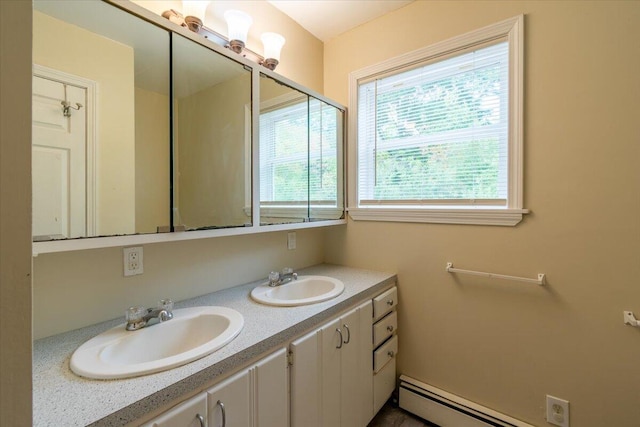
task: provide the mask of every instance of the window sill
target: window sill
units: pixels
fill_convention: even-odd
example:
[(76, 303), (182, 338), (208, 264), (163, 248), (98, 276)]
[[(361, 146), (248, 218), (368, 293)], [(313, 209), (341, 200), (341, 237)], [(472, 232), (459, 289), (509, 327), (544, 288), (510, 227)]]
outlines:
[(524, 215), (530, 212), (526, 209), (497, 209), (475, 208), (431, 208), (427, 209), (411, 208), (376, 208), (349, 208), (348, 213), (352, 220), (400, 222), (423, 223), (461, 224), (474, 225), (514, 226), (521, 222)]

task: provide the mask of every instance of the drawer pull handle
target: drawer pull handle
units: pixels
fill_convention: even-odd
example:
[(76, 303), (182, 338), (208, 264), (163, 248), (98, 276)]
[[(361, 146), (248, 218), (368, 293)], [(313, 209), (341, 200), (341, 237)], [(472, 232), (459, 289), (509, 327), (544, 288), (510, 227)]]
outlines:
[(199, 421), (200, 427), (205, 427), (205, 421), (203, 416), (198, 413), (197, 415), (196, 413), (196, 419)]
[(388, 332), (392, 332), (394, 329), (393, 325), (389, 325), (388, 327), (387, 325), (387, 330)]
[(226, 425), (226, 414), (225, 407), (222, 401), (218, 399), (217, 404), (221, 409), (222, 421), (222, 427), (225, 427)]
[(349, 328), (347, 324), (345, 324), (342, 326), (346, 329), (347, 335), (347, 339), (342, 343), (347, 344), (350, 342), (350, 332)]
[(338, 349), (342, 348), (343, 344), (343, 336), (342, 332), (340, 328), (336, 328), (336, 331), (340, 334), (339, 345), (335, 347)]
[(394, 304), (394, 300), (392, 299), (387, 301), (387, 305), (392, 306)]
[(391, 351), (387, 351), (389, 352), (387, 353), (390, 358), (393, 358), (395, 354), (393, 350), (389, 350)]

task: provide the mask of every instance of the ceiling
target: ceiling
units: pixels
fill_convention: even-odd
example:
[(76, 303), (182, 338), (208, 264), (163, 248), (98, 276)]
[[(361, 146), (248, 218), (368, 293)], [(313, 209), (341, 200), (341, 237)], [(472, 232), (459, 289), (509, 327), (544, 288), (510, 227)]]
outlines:
[(323, 42), (327, 41), (349, 30), (406, 5), (414, 0), (282, 0), (268, 0), (270, 4), (279, 9)]

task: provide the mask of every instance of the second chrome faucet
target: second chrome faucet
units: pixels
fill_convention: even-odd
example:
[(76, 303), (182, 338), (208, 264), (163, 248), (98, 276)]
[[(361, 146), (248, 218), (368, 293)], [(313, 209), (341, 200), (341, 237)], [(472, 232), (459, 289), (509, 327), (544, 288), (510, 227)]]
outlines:
[(282, 285), (290, 282), (294, 280), (297, 280), (298, 276), (293, 270), (293, 268), (286, 267), (281, 272), (273, 271), (269, 273), (269, 286), (273, 287)]

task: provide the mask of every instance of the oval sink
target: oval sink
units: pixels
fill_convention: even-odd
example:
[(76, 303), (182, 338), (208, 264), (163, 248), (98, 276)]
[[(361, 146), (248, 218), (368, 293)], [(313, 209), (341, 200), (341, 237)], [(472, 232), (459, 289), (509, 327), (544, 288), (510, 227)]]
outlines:
[(205, 356), (221, 348), (235, 338), (243, 328), (244, 320), (240, 313), (230, 308), (213, 306), (205, 306), (173, 310), (173, 319), (165, 322), (149, 326), (136, 331), (127, 331), (123, 324), (106, 331), (82, 344), (72, 355), (70, 363), (71, 370), (80, 376), (98, 379), (111, 379), (133, 377), (167, 370), (190, 362)]
[(323, 276), (299, 276), (298, 279), (276, 287), (271, 287), (267, 284), (262, 285), (253, 289), (250, 296), (257, 302), (269, 305), (282, 306), (296, 306), (316, 303), (328, 300), (336, 297), (344, 291), (344, 285), (342, 281), (334, 278)]

